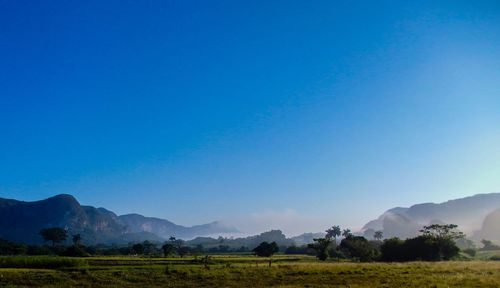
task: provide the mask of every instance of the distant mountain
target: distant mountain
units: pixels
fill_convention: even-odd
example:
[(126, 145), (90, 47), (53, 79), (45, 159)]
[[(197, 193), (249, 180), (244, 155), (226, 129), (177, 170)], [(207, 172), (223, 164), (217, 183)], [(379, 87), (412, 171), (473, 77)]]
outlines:
[(488, 194), (478, 194), (473, 196), (452, 200), (438, 204), (432, 203), (417, 204), (407, 208), (398, 207), (388, 210), (376, 219), (371, 221), (364, 225), (362, 231), (367, 237), (371, 237), (376, 230), (382, 230), (385, 237), (397, 237), (404, 238), (416, 236), (419, 230), (425, 225), (434, 224), (457, 224), (459, 229), (467, 234), (468, 237), (475, 240), (485, 239), (500, 241), (500, 197), (500, 193), (492, 193)]
[(209, 248), (222, 246), (226, 246), (231, 249), (245, 247), (251, 250), (260, 244), (260, 243), (265, 241), (270, 242), (276, 242), (280, 246), (289, 246), (296, 243), (292, 239), (288, 238), (283, 234), (281, 230), (269, 230), (271, 231), (264, 232), (257, 235), (245, 237), (237, 238), (222, 238), (198, 237), (185, 243), (191, 246), (201, 245), (205, 248)]
[(217, 222), (189, 227), (180, 226), (163, 219), (146, 217), (136, 214), (131, 214), (119, 216), (107, 209), (81, 205), (72, 195), (62, 194), (44, 200), (29, 202), (0, 198), (0, 238), (27, 243), (41, 243), (42, 239), (38, 233), (41, 229), (51, 227), (61, 227), (67, 229), (70, 235), (78, 233), (82, 235), (83, 241), (88, 244), (103, 243), (124, 243), (141, 241), (145, 240), (162, 241), (171, 236), (179, 238), (193, 238), (197, 236), (211, 235), (219, 233), (238, 232), (234, 227), (225, 226), (223, 223)]
[(321, 238), (325, 237), (326, 233), (320, 232), (316, 233), (304, 233), (300, 235), (289, 238), (296, 244), (294, 245), (302, 245), (309, 244), (314, 242), (313, 239), (317, 238)]
[(132, 233), (145, 232), (149, 232), (166, 239), (172, 236), (183, 239), (191, 239), (198, 236), (211, 235), (219, 233), (235, 233), (239, 231), (236, 228), (229, 226), (217, 221), (212, 223), (187, 227), (175, 224), (167, 220), (151, 217), (147, 217), (137, 214), (127, 214), (118, 217), (120, 223), (126, 227), (126, 232)]

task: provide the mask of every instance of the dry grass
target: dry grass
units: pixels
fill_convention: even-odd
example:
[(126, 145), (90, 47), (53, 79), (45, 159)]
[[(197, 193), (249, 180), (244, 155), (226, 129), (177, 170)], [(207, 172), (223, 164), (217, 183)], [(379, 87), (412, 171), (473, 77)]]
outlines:
[(280, 258), (280, 262), (275, 263), (270, 267), (264, 263), (255, 263), (256, 257), (237, 257), (213, 257), (217, 260), (207, 267), (199, 263), (191, 262), (192, 258), (183, 259), (181, 264), (173, 261), (178, 259), (144, 259), (112, 257), (91, 258), (88, 268), (73, 268), (53, 270), (47, 269), (20, 269), (4, 268), (0, 269), (0, 287), (170, 287), (500, 287), (500, 262), (490, 261), (473, 261), (451, 262), (372, 263), (318, 262), (308, 257), (299, 257), (299, 261), (286, 261), (286, 257)]

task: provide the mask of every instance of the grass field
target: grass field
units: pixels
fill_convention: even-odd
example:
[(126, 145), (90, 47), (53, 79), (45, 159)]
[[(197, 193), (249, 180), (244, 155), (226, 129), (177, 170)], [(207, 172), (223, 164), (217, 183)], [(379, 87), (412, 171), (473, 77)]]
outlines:
[(0, 257), (0, 281), (0, 287), (176, 287), (357, 287), (500, 287), (500, 262), (492, 261), (480, 261), (387, 263), (318, 262), (313, 258), (305, 256), (275, 256), (271, 267), (269, 267), (268, 260), (251, 256), (213, 256), (206, 266), (200, 259), (188, 258), (156, 258), (152, 259), (131, 257), (93, 257), (82, 259), (76, 259), (60, 257), (36, 257), (22, 256)]

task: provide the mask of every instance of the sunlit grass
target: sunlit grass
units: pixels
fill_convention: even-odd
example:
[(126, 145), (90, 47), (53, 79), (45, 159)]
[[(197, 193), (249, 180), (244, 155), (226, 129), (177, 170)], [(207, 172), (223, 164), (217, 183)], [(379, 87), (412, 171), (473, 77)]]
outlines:
[[(178, 258), (102, 257), (90, 257), (88, 266), (75, 266), (63, 270), (56, 268), (52, 269), (0, 268), (0, 287), (31, 287), (35, 286), (58, 287), (262, 287), (416, 287), (497, 287), (500, 282), (500, 262), (494, 261), (413, 262), (407, 263), (363, 263), (328, 261), (322, 263), (308, 256), (293, 256), (273, 257), (275, 261), (270, 268), (266, 261), (257, 261), (259, 257), (249, 256), (232, 257), (213, 255), (216, 260), (207, 265), (193, 261), (195, 257), (186, 257), (180, 263)], [(67, 260), (62, 256), (60, 260)]]

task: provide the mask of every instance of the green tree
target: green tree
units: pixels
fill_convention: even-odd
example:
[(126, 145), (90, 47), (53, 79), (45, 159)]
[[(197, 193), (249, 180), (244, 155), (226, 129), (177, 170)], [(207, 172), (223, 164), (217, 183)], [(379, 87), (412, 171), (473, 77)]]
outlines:
[(374, 239), (379, 241), (382, 240), (383, 236), (383, 232), (379, 230), (380, 231), (375, 231), (373, 237)]
[(348, 237), (344, 238), (341, 242), (339, 246), (339, 250), (343, 252), (343, 254), (351, 258), (355, 258), (362, 262), (373, 261), (377, 257), (379, 253), (377, 249), (365, 238), (361, 236), (357, 236), (349, 235)]
[(170, 243), (165, 243), (162, 247), (163, 252), (165, 257), (167, 257), (174, 253), (176, 249), (174, 245)]
[(349, 229), (344, 229), (342, 233), (342, 235), (344, 238), (348, 238), (348, 237), (352, 236), (351, 230)]
[(171, 244), (174, 246), (175, 250), (180, 257), (183, 258), (189, 251), (189, 247), (185, 247), (184, 245), (184, 241), (181, 239), (176, 239), (176, 237), (172, 236), (169, 239), (170, 244)]
[(325, 231), (326, 233), (326, 238), (332, 238), (336, 240), (337, 237), (341, 236), (341, 230), (340, 226), (336, 225), (338, 226), (333, 226)]
[(42, 236), (45, 241), (51, 241), (53, 246), (66, 240), (67, 238), (67, 232), (65, 229), (58, 227), (54, 227), (52, 228), (45, 228), (40, 230), (39, 234)]
[(278, 252), (279, 250), (279, 248), (276, 242), (273, 242), (269, 243), (265, 241), (261, 243), (251, 251), (255, 253), (255, 255), (262, 257), (269, 257)]
[(324, 261), (329, 257), (329, 252), (328, 250), (332, 242), (331, 238), (325, 238), (317, 238), (313, 239), (314, 243), (308, 245), (308, 247), (316, 251), (316, 256), (319, 260)]
[(457, 230), (458, 225), (452, 224), (443, 224), (445, 225), (437, 224), (433, 224), (431, 225), (425, 226), (419, 231), (425, 236), (427, 236), (439, 239), (448, 239), (453, 240), (465, 237), (464, 233), (461, 233), (463, 232)]
[(132, 245), (132, 250), (135, 254), (142, 255), (144, 252), (144, 245), (140, 243), (139, 243)]

